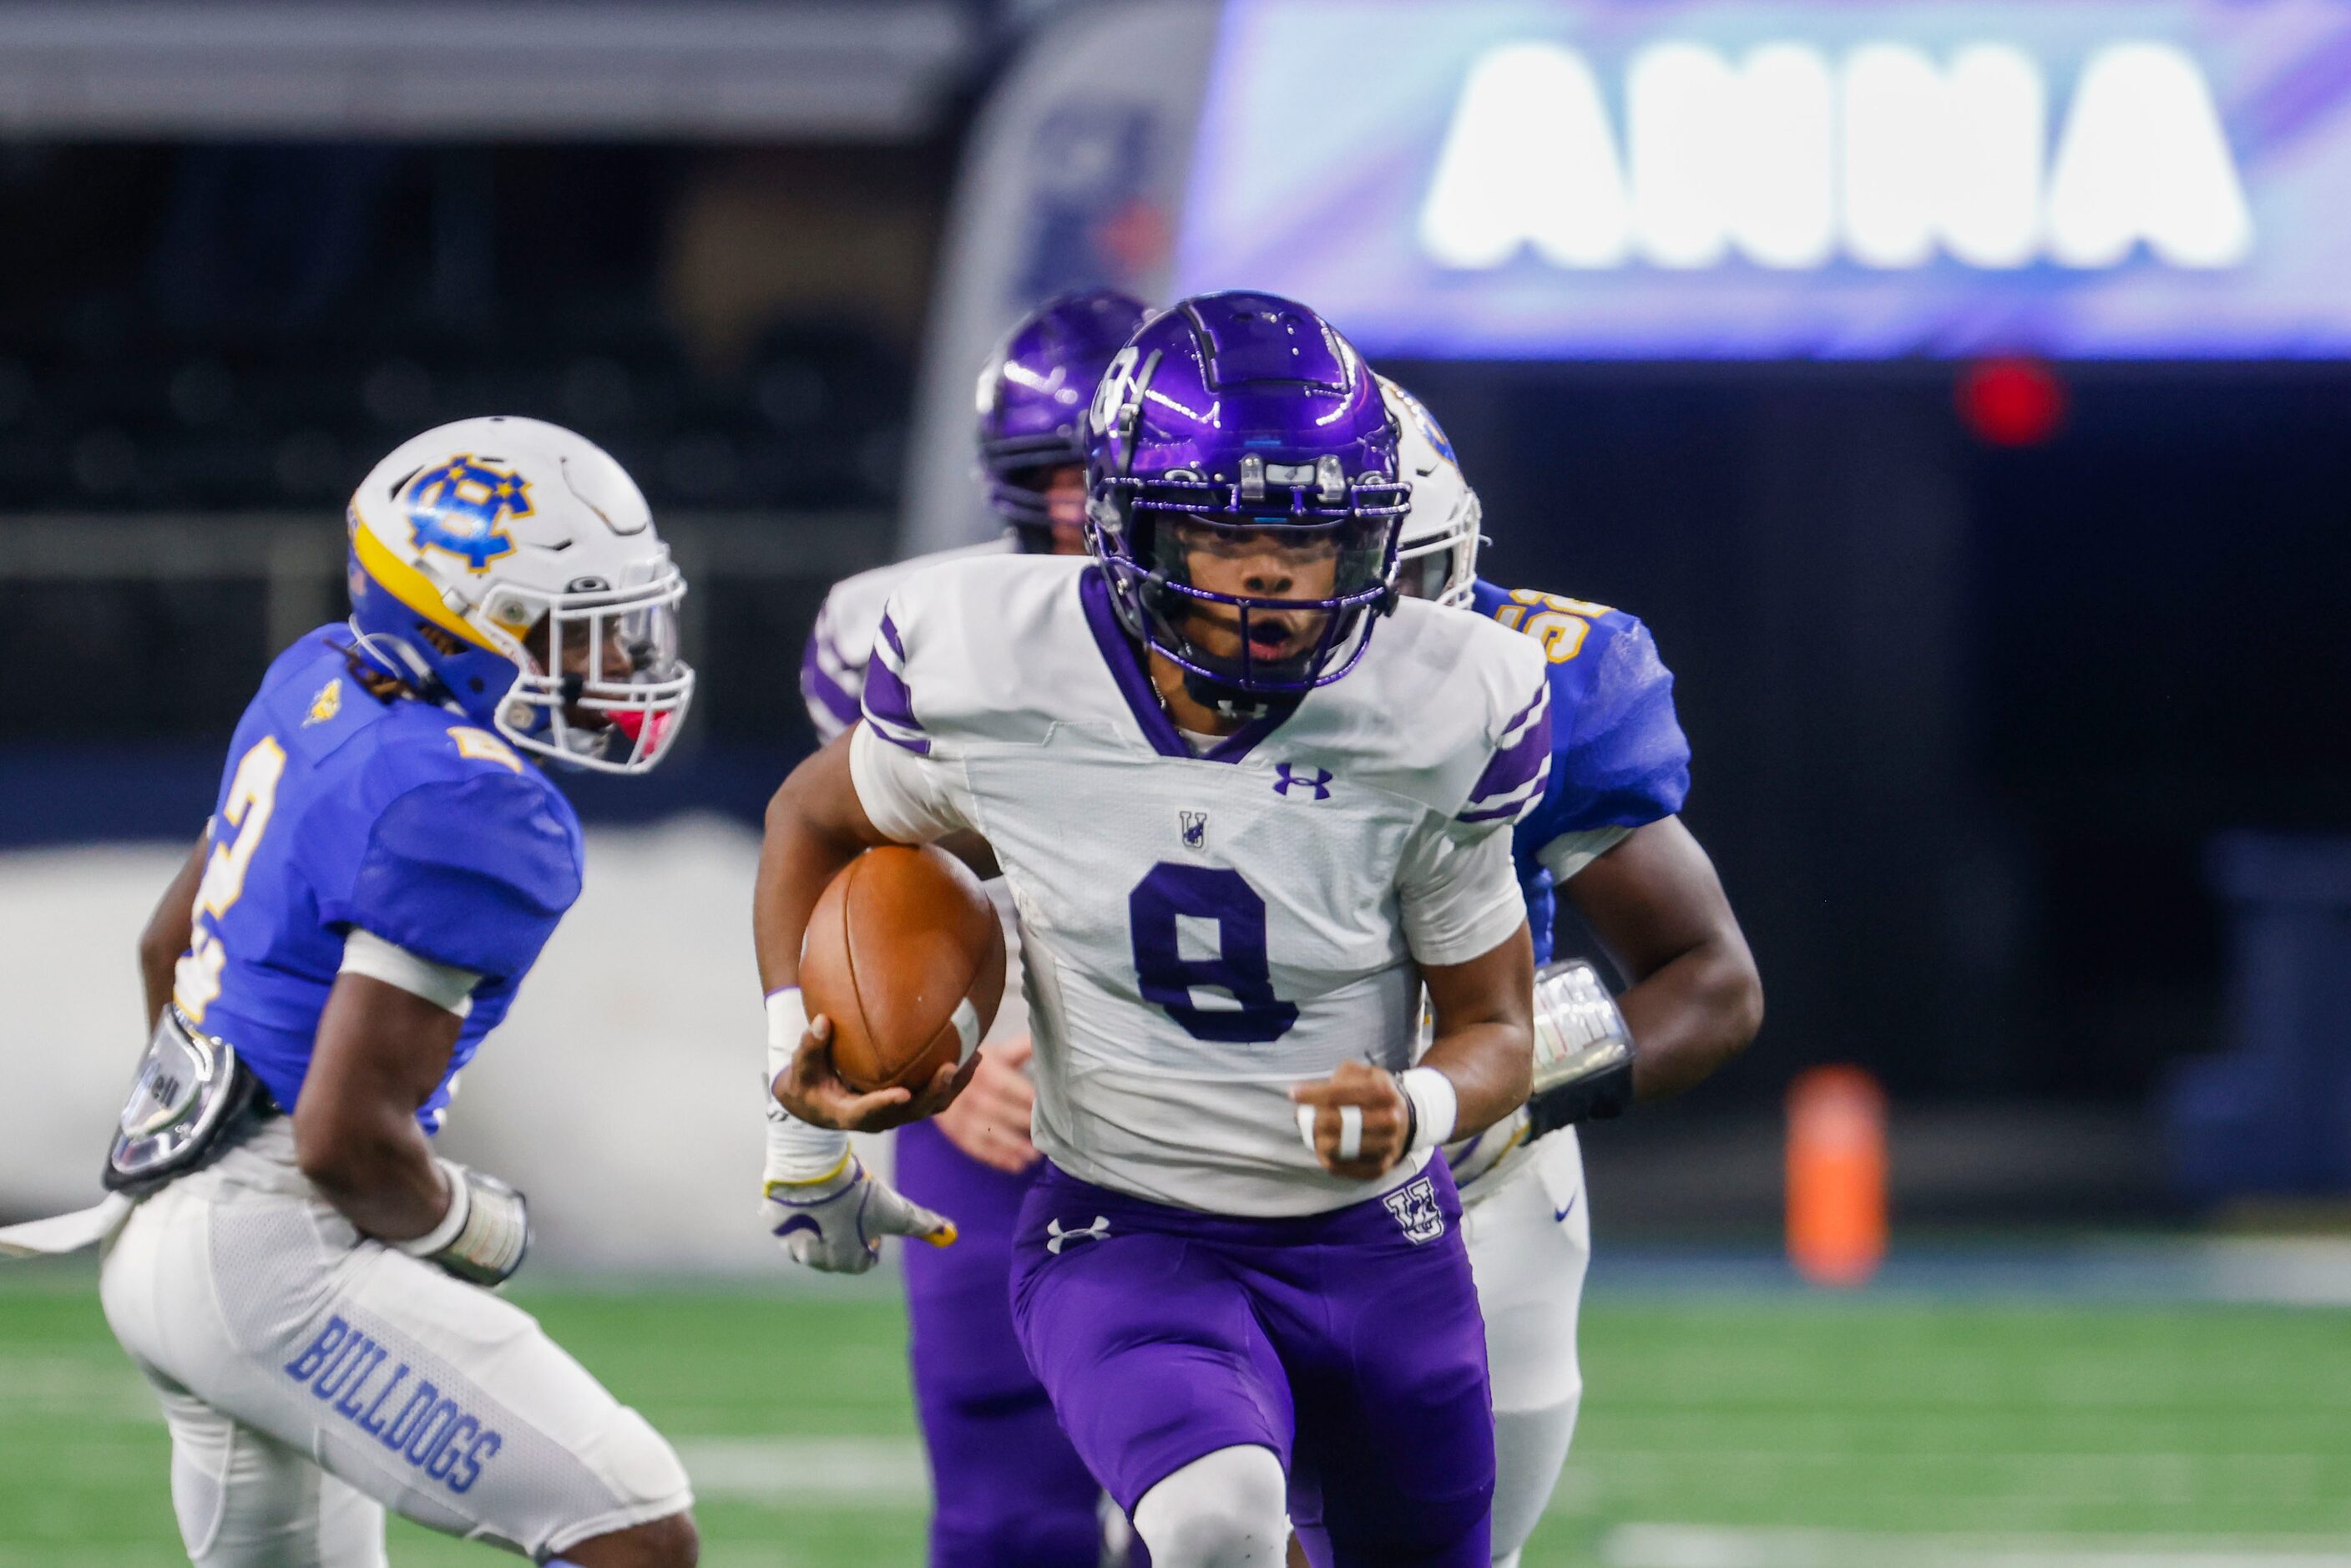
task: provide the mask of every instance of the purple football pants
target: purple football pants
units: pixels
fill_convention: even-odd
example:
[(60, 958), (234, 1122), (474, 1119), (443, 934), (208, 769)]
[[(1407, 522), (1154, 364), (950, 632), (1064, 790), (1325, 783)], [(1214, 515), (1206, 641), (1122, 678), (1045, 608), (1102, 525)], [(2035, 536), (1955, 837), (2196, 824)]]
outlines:
[(1450, 1176), (1440, 1160), (1392, 1194), (1322, 1215), (1253, 1220), (1163, 1207), (1081, 1182), (1047, 1164), (1024, 1201), (1014, 1247), (1013, 1315), (1024, 1348), (1083, 1459), (1129, 1516), (1143, 1495), (1172, 1472), (1217, 1448), (1249, 1444), (1273, 1449), (1290, 1476), (1290, 1516), (1311, 1555), (1326, 1568), (1486, 1568), (1495, 1459), (1484, 1335)]
[(1008, 1285), (1014, 1224), (1032, 1177), (999, 1172), (964, 1155), (934, 1125), (919, 1122), (898, 1132), (894, 1183), (906, 1197), (951, 1217), (960, 1238), (948, 1249), (909, 1246), (902, 1249), (910, 1321), (913, 1382), (932, 1472), (935, 1500), (928, 1559), (933, 1568), (1096, 1568), (1100, 1556), (1099, 1488), (1061, 1429), (1041, 1386), (1025, 1362), (1011, 1321)]

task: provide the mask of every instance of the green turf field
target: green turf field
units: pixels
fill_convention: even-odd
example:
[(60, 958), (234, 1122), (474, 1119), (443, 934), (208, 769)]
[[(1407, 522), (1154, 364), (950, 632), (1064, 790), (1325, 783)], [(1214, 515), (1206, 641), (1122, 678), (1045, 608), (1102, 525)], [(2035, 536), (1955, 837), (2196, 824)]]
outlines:
[[(1583, 1346), (1590, 1389), (1574, 1460), (1528, 1563), (1606, 1563), (1620, 1568), (1764, 1568), (1926, 1563), (2351, 1563), (2351, 1327), (2335, 1312), (2197, 1306), (1932, 1304), (1878, 1297), (1835, 1301), (1771, 1297), (1602, 1297), (1588, 1306)], [(894, 1304), (881, 1297), (768, 1298), (747, 1290), (647, 1294), (524, 1291), (518, 1293), (567, 1346), (679, 1443), (695, 1474), (712, 1566), (916, 1564), (925, 1508)], [(106, 1334), (89, 1271), (0, 1267), (0, 1565), (79, 1568), (174, 1562), (163, 1431), (148, 1395)], [(492, 1561), (489, 1553), (395, 1525), (393, 1561), (421, 1565)]]

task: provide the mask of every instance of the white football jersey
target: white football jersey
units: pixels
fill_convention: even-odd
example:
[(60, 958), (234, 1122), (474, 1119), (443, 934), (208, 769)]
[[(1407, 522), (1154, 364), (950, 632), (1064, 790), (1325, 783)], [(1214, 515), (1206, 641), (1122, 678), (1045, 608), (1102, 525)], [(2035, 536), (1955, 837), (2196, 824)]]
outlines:
[(1551, 751), (1545, 659), (1536, 643), (1471, 614), (1407, 599), (1381, 624), (1355, 670), (1309, 695), (1280, 722), (1254, 724), (1196, 756), (1166, 717), (1098, 572), (1084, 559), (1015, 556), (942, 564), (903, 582), (882, 620), (851, 761), (861, 801), (882, 831), (908, 841), (971, 828), (994, 846), (1019, 913), (1038, 1088), (1035, 1142), (1071, 1175), (1154, 1201), (1238, 1216), (1311, 1214), (1361, 1200), (1417, 1173), (1414, 1159), (1376, 1187), (1324, 1173), (1301, 1138), (1288, 1090), (1355, 1059), (1403, 1069), (1415, 1049), (1421, 981), (1416, 965), (1465, 963), (1508, 940), (1525, 917), (1510, 850), (1510, 825), (1541, 796)]
[(804, 701), (820, 740), (829, 742), (856, 721), (875, 633), (889, 597), (906, 578), (932, 565), (962, 559), (1014, 553), (1017, 539), (1009, 531), (980, 544), (932, 553), (868, 570), (835, 583), (824, 601), (804, 652), (800, 680)]

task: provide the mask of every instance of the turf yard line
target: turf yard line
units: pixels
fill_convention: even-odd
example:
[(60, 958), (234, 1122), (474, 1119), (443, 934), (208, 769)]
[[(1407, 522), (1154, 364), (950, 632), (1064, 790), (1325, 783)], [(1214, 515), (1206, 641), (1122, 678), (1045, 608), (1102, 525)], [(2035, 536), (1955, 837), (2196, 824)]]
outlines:
[(154, 1395), (135, 1373), (126, 1379), (128, 1366), (118, 1354), (102, 1357), (5, 1357), (4, 1388), (0, 1388), (0, 1407), (12, 1418), (25, 1419), (58, 1416), (81, 1418), (97, 1417), (161, 1424), (163, 1416)]
[[(1889, 1453), (1855, 1449), (1729, 1449), (1699, 1444), (1666, 1449), (1608, 1448), (1602, 1457), (1609, 1466), (1677, 1470), (1696, 1463), (1712, 1471), (1742, 1470), (1780, 1475), (1791, 1468), (1869, 1464), (1872, 1468), (1917, 1470), (1931, 1479), (1978, 1467), (1997, 1474), (2012, 1473), (2031, 1489), (2066, 1492), (2104, 1489), (2120, 1482), (2137, 1483), (2175, 1493), (2199, 1486), (2224, 1496), (2260, 1485), (2315, 1493), (2332, 1467), (2314, 1455), (2128, 1451), (2008, 1452), (1991, 1454), (1970, 1449)], [(2031, 1484), (2045, 1480), (2057, 1483), (2043, 1490)]]
[(1629, 1523), (1607, 1531), (1598, 1549), (1604, 1568), (1887, 1568), (1897, 1563), (1902, 1568), (2351, 1568), (2351, 1540), (2267, 1536), (2199, 1538), (2095, 1537), (2080, 1535), (1921, 1534)]
[(925, 1511), (929, 1504), (929, 1478), (921, 1448), (914, 1438), (835, 1437), (741, 1438), (682, 1437), (675, 1443), (697, 1497), (804, 1504), (883, 1503)]

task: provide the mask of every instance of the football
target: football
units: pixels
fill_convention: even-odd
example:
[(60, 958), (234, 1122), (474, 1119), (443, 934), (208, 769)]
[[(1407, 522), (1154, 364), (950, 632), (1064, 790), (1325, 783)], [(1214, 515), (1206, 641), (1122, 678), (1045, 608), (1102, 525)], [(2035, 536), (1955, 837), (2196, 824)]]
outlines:
[(1006, 977), (1006, 948), (998, 913), (970, 869), (937, 847), (884, 846), (863, 852), (833, 878), (812, 912), (804, 939), (799, 978), (808, 1013), (832, 1019), (832, 1058), (840, 1078), (862, 1093), (893, 1086), (921, 1088), (942, 1064), (957, 1064), (974, 1050), (996, 1016)]

